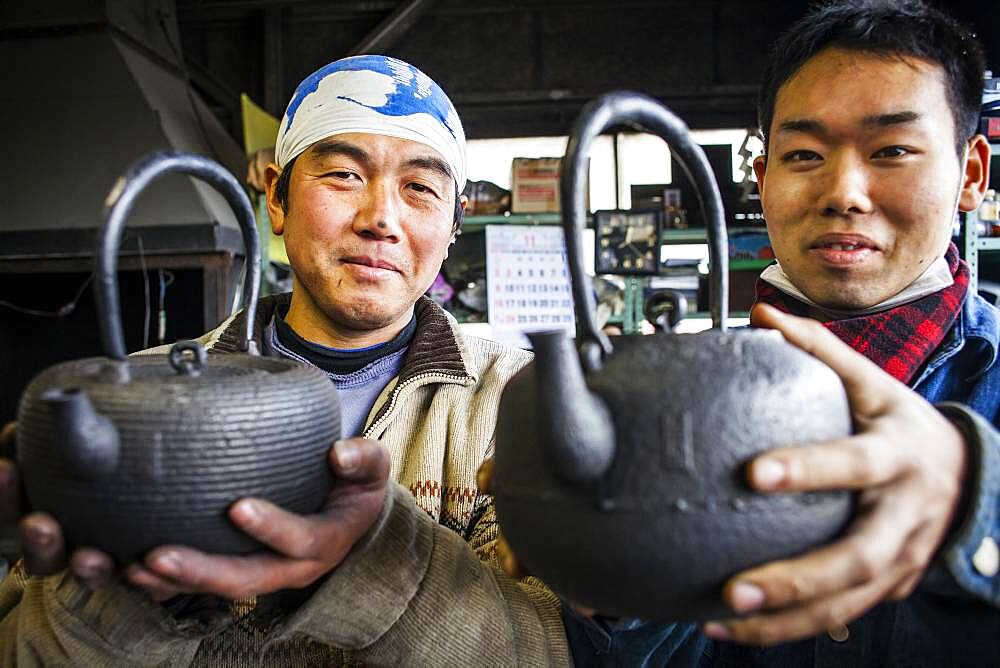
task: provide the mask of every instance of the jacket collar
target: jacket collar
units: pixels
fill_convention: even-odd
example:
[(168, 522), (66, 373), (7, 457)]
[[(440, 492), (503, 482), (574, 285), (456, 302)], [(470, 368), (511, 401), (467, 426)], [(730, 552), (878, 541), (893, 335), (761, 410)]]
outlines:
[[(417, 329), (411, 342), (399, 376), (399, 384), (420, 374), (431, 373), (455, 377), (458, 381), (465, 381), (473, 378), (466, 363), (464, 346), (455, 330), (456, 325), (445, 311), (429, 298), (422, 295), (415, 304), (414, 311), (417, 321)], [(265, 330), (278, 308), (287, 308), (291, 300), (291, 292), (263, 297), (258, 301), (253, 328), (253, 338), (261, 346)], [(246, 316), (245, 311), (241, 311), (230, 321), (211, 348), (211, 352), (222, 353), (238, 353)]]
[[(915, 387), (940, 366), (961, 351), (968, 349), (975, 355), (975, 371), (968, 380), (973, 380), (988, 371), (996, 362), (1000, 345), (1000, 320), (997, 309), (979, 296), (970, 294), (966, 298), (955, 324), (911, 385)], [(977, 345), (971, 345), (969, 339), (977, 339)]]
[(964, 337), (981, 339), (985, 344), (982, 357), (982, 366), (977, 375), (984, 373), (992, 367), (996, 362), (1000, 345), (1000, 314), (996, 308), (977, 294), (965, 300), (960, 318)]

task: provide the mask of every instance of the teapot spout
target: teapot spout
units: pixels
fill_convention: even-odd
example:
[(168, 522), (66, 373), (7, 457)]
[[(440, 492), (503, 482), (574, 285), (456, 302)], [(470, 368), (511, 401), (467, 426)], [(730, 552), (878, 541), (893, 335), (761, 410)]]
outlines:
[(89, 478), (101, 477), (114, 472), (118, 465), (120, 446), (118, 430), (110, 419), (97, 413), (86, 393), (78, 388), (69, 389), (53, 388), (42, 394), (43, 401), (51, 408), (55, 424), (56, 451), (62, 453), (64, 460), (79, 474)]
[(596, 480), (606, 473), (613, 460), (615, 452), (615, 435), (612, 417), (606, 405), (587, 388), (579, 358), (570, 338), (563, 330), (529, 334), (535, 353), (535, 371), (541, 446), (546, 460), (554, 474), (569, 481), (577, 483)]

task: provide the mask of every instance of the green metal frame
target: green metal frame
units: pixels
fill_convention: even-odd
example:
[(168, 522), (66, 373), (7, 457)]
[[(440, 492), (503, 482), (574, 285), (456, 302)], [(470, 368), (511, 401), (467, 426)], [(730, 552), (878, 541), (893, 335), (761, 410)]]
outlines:
[(646, 281), (642, 277), (625, 277), (624, 300), (624, 309), (622, 323), (622, 332), (626, 335), (638, 334), (640, 330), (640, 325), (644, 318), (643, 311), (644, 302), (643, 295)]
[(962, 214), (961, 237), (960, 250), (963, 258), (969, 265), (971, 274), (969, 288), (974, 294), (977, 290), (979, 274), (979, 253), (1000, 251), (1000, 237), (989, 237), (979, 236), (977, 231), (979, 220), (975, 211)]

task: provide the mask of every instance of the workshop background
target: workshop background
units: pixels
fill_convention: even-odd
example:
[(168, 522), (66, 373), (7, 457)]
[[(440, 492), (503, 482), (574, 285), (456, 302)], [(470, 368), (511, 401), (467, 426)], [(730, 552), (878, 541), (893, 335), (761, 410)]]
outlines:
[[(244, 119), (280, 117), (296, 83), (320, 66), (351, 53), (387, 53), (417, 65), (450, 93), (469, 137), (474, 209), (435, 289), (435, 296), (468, 325), (487, 325), (484, 229), (500, 225), (557, 225), (557, 202), (519, 203), (514, 158), (557, 158), (575, 116), (587, 101), (611, 89), (638, 89), (664, 102), (703, 136), (730, 214), (734, 314), (745, 315), (755, 276), (770, 261), (758, 203), (746, 167), (755, 150), (756, 94), (767, 50), (776, 36), (806, 11), (807, 3), (769, 0), (716, 0), (595, 2), (583, 0), (407, 0), (400, 2), (373, 0), (53, 0), (0, 5), (0, 57), (6, 68), (0, 99), (3, 201), (0, 234), (0, 424), (14, 418), (21, 390), (35, 373), (59, 361), (102, 354), (91, 290), (91, 256), (102, 203), (119, 175), (138, 157), (157, 149), (189, 150), (218, 160), (243, 180), (248, 156), (256, 147)], [(200, 335), (231, 313), (240, 280), (243, 250), (233, 215), (218, 194), (186, 177), (173, 175), (144, 193), (129, 223), (119, 263), (124, 325), (128, 350)], [(591, 167), (591, 208), (656, 210), (656, 270), (611, 272), (594, 284), (609, 323), (630, 334), (642, 330), (643, 303), (653, 289), (674, 289), (686, 294), (693, 319), (704, 313), (704, 234), (683, 196), (690, 188), (671, 176), (669, 153), (622, 129), (613, 133)], [(990, 239), (991, 226), (974, 220), (955, 232), (986, 290), (1000, 277), (1000, 237)], [(986, 49), (988, 63), (1000, 73), (1000, 2), (941, 2), (942, 6), (974, 28)], [(289, 282), (277, 247), (271, 244), (266, 289), (277, 290)], [(543, 174), (546, 162), (529, 162), (525, 174)], [(600, 248), (600, 223), (593, 244)]]

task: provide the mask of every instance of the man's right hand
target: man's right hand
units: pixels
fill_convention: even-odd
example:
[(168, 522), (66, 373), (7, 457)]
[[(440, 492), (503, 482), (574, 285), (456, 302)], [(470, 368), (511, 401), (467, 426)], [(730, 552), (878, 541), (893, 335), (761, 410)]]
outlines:
[[(141, 563), (132, 564), (123, 572), (127, 580), (161, 601), (183, 593), (213, 594), (231, 599), (281, 590), (308, 586), (338, 565), (360, 539), (366, 535), (381, 512), (387, 490), (390, 465), (387, 450), (377, 441), (357, 438), (340, 441), (330, 450), (329, 463), (336, 482), (323, 509), (314, 515), (298, 516), (261, 499), (241, 499), (230, 508), (229, 517), (237, 526), (273, 550), (243, 556), (213, 555), (183, 546), (164, 546), (153, 549)], [(35, 512), (21, 518), (17, 527), (27, 570), (34, 575), (50, 575), (68, 567), (76, 579), (92, 590), (107, 585), (115, 573), (115, 565), (110, 555), (92, 548), (76, 548), (67, 561), (64, 539), (59, 523), (48, 514)], [(0, 522), (13, 523), (22, 513), (17, 469), (14, 459), (15, 424), (9, 423), (0, 433)]]
[(109, 582), (113, 572), (113, 561), (109, 555), (91, 548), (82, 548), (74, 551), (67, 561), (64, 539), (59, 524), (52, 516), (42, 512), (33, 512), (22, 517), (21, 496), (18, 471), (15, 460), (15, 447), (16, 425), (12, 422), (4, 426), (0, 434), (0, 522), (7, 524), (17, 522), (17, 530), (26, 569), (34, 575), (51, 575), (69, 567), (79, 581), (89, 588), (95, 589), (105, 585)]
[(141, 562), (127, 567), (125, 575), (130, 583), (147, 591), (158, 602), (180, 594), (209, 594), (231, 599), (271, 593), (279, 590), (305, 588), (336, 568), (373, 526), (381, 513), (387, 492), (390, 465), (389, 452), (376, 440), (354, 438), (336, 442), (329, 454), (329, 462), (335, 481), (325, 505), (318, 513), (303, 516), (292, 513), (262, 499), (241, 499), (230, 508), (229, 517), (239, 528), (271, 549), (240, 556), (208, 554), (185, 546), (163, 546), (151, 550)]
[[(506, 540), (500, 532), (497, 539), (496, 552), (501, 568), (507, 575), (518, 580), (523, 579), (531, 575), (523, 566)], [(494, 460), (490, 458), (482, 463), (477, 472), (477, 485), (483, 494), (492, 494), (492, 483), (494, 464)], [(575, 612), (584, 617), (594, 617), (597, 613), (594, 609), (563, 600), (565, 604), (570, 606)]]
[[(517, 579), (522, 579), (530, 574), (523, 567), (504, 537), (499, 533), (496, 547), (498, 560), (502, 570), (508, 575)], [(488, 458), (481, 464), (477, 472), (477, 485), (480, 491), (485, 494), (493, 494), (492, 484), (494, 465), (494, 458)]]
[(20, 514), (19, 486), (16, 466), (14, 462), (14, 446), (16, 423), (10, 421), (0, 429), (0, 524), (10, 524), (16, 521)]

